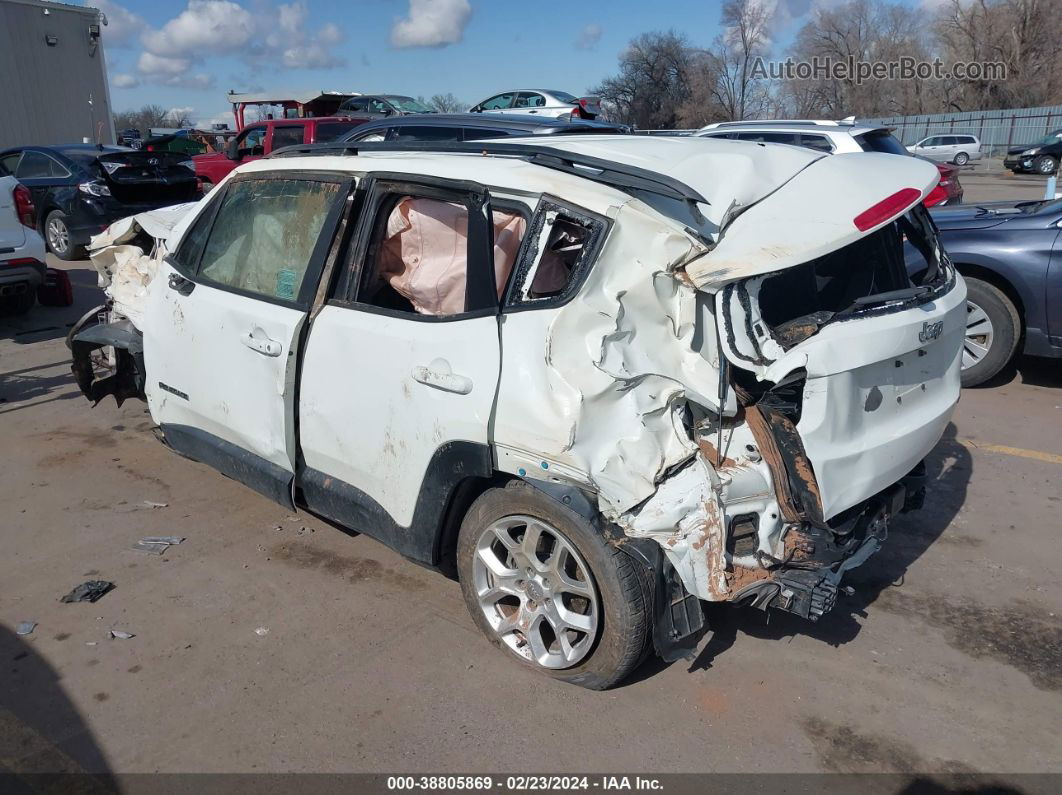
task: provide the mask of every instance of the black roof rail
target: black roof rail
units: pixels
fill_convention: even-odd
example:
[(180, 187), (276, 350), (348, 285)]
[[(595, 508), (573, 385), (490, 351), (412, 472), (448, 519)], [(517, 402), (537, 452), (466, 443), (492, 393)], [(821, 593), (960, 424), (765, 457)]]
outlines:
[(569, 173), (597, 182), (628, 190), (642, 190), (682, 201), (693, 201), (708, 205), (708, 201), (697, 190), (672, 177), (639, 167), (542, 145), (500, 142), (460, 141), (411, 141), (402, 143), (390, 142), (332, 142), (288, 146), (271, 153), (269, 158), (296, 156), (338, 154), (356, 155), (363, 152), (431, 152), (510, 156), (524, 159), (536, 165)]

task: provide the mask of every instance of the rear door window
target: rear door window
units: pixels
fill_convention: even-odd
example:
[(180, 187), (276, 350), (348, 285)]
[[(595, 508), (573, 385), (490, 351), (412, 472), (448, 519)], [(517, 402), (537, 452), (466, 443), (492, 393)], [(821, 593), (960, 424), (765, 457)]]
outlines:
[(272, 150), (274, 151), (283, 147), (301, 144), (304, 142), (304, 137), (305, 125), (287, 125), (273, 127)]
[(827, 137), (819, 135), (813, 135), (802, 133), (800, 136), (800, 145), (804, 147), (823, 152), (832, 152), (834, 148)]
[(514, 107), (519, 108), (527, 108), (531, 109), (545, 107), (546, 103), (545, 97), (539, 93), (529, 92), (520, 92), (517, 96)]
[(398, 125), (389, 140), (401, 142), (408, 141), (456, 141), (461, 139), (461, 127), (418, 125)]
[(305, 303), (315, 286), (306, 282), (305, 278), (326, 221), (340, 203), (342, 182), (280, 177), (235, 180), (230, 183), (213, 223), (199, 263), (198, 277), (216, 285), (254, 296), (294, 303)]
[(44, 153), (35, 151), (26, 151), (18, 165), (15, 175), (18, 179), (29, 178), (52, 178), (69, 176), (69, 172), (50, 156)]
[(742, 132), (737, 134), (737, 139), (742, 140), (756, 142), (765, 142), (789, 144), (798, 144), (799, 137), (797, 133), (777, 132)]
[(463, 129), (463, 140), (467, 141), (471, 141), (494, 138), (508, 137), (510, 133), (508, 130), (500, 128), (486, 128), (478, 127), (474, 128), (468, 127)]

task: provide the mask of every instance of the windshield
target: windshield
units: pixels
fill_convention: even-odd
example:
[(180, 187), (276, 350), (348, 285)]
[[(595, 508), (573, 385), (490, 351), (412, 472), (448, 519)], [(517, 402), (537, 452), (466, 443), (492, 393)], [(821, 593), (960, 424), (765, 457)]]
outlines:
[(1049, 134), (1037, 141), (1034, 145), (1049, 145), (1058, 142), (1062, 137), (1062, 131), (1057, 131)]
[(902, 155), (910, 155), (907, 151), (897, 139), (887, 132), (872, 132), (855, 138), (864, 151), (871, 151)]
[(560, 91), (550, 91), (549, 93), (559, 101), (567, 103), (578, 103), (578, 98), (566, 92)]
[(433, 109), (410, 97), (389, 95), (383, 98), (389, 102), (400, 110), (413, 113), (429, 113), (434, 112)]

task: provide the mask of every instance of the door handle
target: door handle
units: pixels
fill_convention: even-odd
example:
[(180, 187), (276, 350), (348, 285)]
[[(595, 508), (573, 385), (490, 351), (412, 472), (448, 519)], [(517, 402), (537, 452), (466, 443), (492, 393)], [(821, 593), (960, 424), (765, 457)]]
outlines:
[(168, 280), (168, 284), (169, 288), (174, 290), (183, 296), (187, 296), (194, 290), (195, 283), (177, 273), (171, 273)]
[(529, 113), (532, 114), (536, 114), (539, 112), (536, 110), (530, 110)]
[(260, 328), (256, 327), (252, 332), (249, 332), (241, 336), (241, 342), (247, 347), (261, 354), (272, 357), (277, 357), (281, 355), (283, 348), (280, 342), (269, 338)]
[(471, 392), (473, 385), (472, 380), (468, 377), (453, 373), (448, 361), (438, 357), (427, 366), (415, 366), (412, 371), (412, 377), (418, 382), (440, 390), (465, 395)]

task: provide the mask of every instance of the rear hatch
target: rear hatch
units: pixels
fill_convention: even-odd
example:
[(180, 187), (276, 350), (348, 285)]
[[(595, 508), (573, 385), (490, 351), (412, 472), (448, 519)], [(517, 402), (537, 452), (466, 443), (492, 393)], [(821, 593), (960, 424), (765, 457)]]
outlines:
[[(959, 395), (959, 355), (965, 327), (965, 287), (938, 243), (936, 227), (920, 202), (938, 181), (937, 168), (914, 158), (870, 153), (837, 155), (815, 162), (727, 226), (716, 249), (686, 268), (695, 284), (715, 290), (722, 345), (747, 403), (779, 413), (795, 427), (817, 484), (822, 517), (830, 519), (894, 484), (915, 468), (940, 439)], [(907, 270), (903, 253), (907, 242), (921, 254), (925, 266)]]
[(102, 154), (97, 157), (98, 171), (117, 201), (128, 204), (170, 204), (194, 199), (197, 191), (197, 182), (191, 156), (181, 153), (151, 151), (125, 151)]

